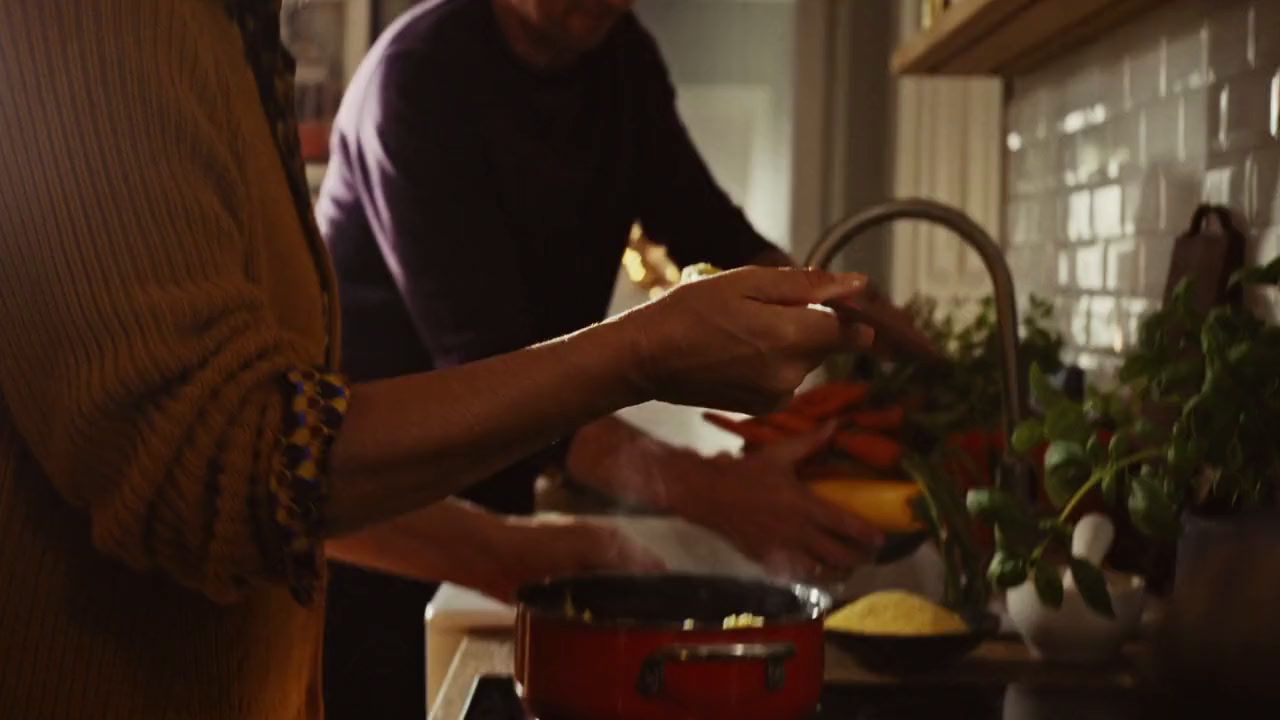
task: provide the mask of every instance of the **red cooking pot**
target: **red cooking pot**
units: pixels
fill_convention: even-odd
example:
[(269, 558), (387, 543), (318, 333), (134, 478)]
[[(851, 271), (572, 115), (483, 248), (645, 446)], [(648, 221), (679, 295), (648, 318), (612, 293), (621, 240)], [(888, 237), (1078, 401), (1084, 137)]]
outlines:
[[(809, 717), (817, 708), (823, 682), (823, 618), (831, 607), (831, 597), (815, 587), (693, 575), (658, 576), (590, 576), (551, 581), (522, 588), (517, 601), (515, 679), (527, 711), (540, 720), (789, 720)], [(724, 628), (726, 618), (747, 613), (763, 621), (760, 627)]]

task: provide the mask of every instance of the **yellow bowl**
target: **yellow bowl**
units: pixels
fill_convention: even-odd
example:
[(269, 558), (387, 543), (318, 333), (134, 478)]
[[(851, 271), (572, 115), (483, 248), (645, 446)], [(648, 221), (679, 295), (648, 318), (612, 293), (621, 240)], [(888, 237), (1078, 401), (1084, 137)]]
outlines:
[(916, 520), (911, 509), (911, 502), (921, 494), (920, 488), (912, 481), (874, 478), (858, 478), (839, 477), (811, 480), (806, 483), (814, 494), (826, 501), (865, 520), (885, 533), (906, 533), (922, 529), (921, 523)]

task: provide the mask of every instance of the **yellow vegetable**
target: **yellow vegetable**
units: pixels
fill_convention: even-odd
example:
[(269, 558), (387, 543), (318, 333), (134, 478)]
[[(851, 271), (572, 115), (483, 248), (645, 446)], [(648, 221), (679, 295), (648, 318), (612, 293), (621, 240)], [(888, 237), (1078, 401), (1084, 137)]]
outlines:
[(915, 518), (911, 510), (910, 503), (921, 491), (914, 482), (903, 480), (834, 478), (814, 480), (806, 483), (814, 494), (832, 504), (864, 519), (883, 532), (908, 532), (920, 529), (921, 525)]
[(681, 274), (680, 282), (689, 282), (714, 275), (720, 273), (720, 269), (715, 266), (708, 263), (697, 263), (684, 267)]
[(764, 626), (764, 618), (747, 613), (739, 614), (726, 617), (723, 621), (723, 629), (756, 628)]
[(824, 623), (827, 629), (843, 632), (874, 635), (917, 636), (948, 634), (962, 634), (969, 631), (968, 625), (959, 615), (920, 596), (905, 591), (882, 591), (868, 595), (830, 615)]

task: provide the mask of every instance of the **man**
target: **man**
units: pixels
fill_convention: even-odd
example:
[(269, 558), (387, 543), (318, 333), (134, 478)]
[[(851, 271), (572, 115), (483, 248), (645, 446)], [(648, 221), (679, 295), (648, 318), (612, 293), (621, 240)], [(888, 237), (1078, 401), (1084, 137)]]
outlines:
[[(761, 237), (713, 180), (676, 113), (673, 89), (657, 46), (630, 11), (632, 0), (437, 0), (414, 7), (382, 35), (362, 64), (335, 120), (331, 162), (316, 212), (337, 267), (343, 306), (345, 370), (364, 380), (456, 365), (537, 343), (603, 319), (630, 230), (636, 220), (683, 265), (703, 261), (723, 267), (791, 264), (787, 255)], [(678, 514), (719, 532), (772, 570), (816, 578), (846, 574), (862, 560), (858, 537), (866, 528), (811, 496), (794, 478), (793, 463), (806, 450), (804, 441), (784, 452), (738, 460), (710, 459), (662, 444), (614, 417), (584, 427), (556, 450), (508, 469), (466, 496), (493, 510), (515, 514), (532, 511), (534, 478), (549, 465), (561, 466), (573, 480), (619, 497)], [(334, 598), (362, 590), (378, 598), (377, 580), (334, 573)], [(415, 643), (420, 637), (420, 613), (404, 619)], [(335, 640), (350, 618), (330, 616)]]

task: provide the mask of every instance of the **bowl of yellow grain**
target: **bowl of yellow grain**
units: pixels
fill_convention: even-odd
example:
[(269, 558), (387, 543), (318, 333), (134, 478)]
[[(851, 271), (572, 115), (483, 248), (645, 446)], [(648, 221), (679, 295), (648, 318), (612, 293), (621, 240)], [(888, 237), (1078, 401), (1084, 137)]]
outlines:
[(826, 635), (835, 644), (849, 653), (864, 669), (887, 674), (902, 674), (937, 670), (952, 664), (972, 652), (984, 639), (993, 635), (998, 627), (998, 620), (987, 612), (959, 612), (946, 608), (918, 595), (904, 591), (888, 590), (869, 594), (831, 613), (825, 620)]

